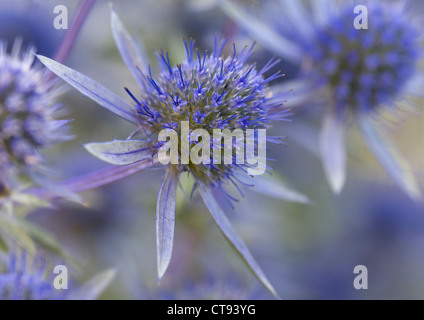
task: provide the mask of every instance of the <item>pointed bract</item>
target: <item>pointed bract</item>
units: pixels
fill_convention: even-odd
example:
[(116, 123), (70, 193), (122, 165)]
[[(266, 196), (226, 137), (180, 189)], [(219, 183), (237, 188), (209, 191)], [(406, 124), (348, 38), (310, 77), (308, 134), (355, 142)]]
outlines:
[(333, 0), (314, 0), (313, 2), (312, 0), (313, 11), (315, 20), (318, 25), (324, 25), (328, 20), (333, 9), (332, 7), (335, 5), (332, 1)]
[(114, 140), (114, 141), (102, 143), (93, 143), (85, 144), (84, 147), (92, 154), (98, 158), (102, 160), (111, 164), (120, 165), (126, 165), (135, 163), (144, 160), (154, 157), (151, 151), (151, 145), (149, 142), (142, 140)]
[(103, 292), (114, 278), (116, 274), (116, 270), (108, 270), (96, 276), (90, 280), (81, 287), (72, 292), (71, 293), (67, 300), (96, 300)]
[(281, 94), (285, 93), (287, 96), (287, 105), (290, 109), (306, 105), (313, 97), (311, 94), (312, 90), (308, 82), (303, 79), (299, 79), (295, 80), (288, 80), (281, 83), (278, 83), (272, 86), (272, 91), (277, 94)]
[(123, 60), (126, 65), (139, 85), (143, 88), (145, 84), (141, 77), (139, 70), (136, 68), (139, 68), (144, 71), (147, 71), (148, 64), (146, 56), (142, 54), (143, 51), (138, 47), (133, 39), (127, 31), (116, 13), (111, 6), (111, 26), (114, 39)]
[(132, 123), (137, 124), (138, 122), (134, 108), (118, 96), (95, 81), (85, 75), (82, 74), (53, 60), (43, 56), (37, 55), (38, 58), (47, 68), (65, 81), (83, 94), (95, 101), (103, 107), (114, 113), (124, 119)]
[(157, 201), (156, 229), (157, 249), (157, 257), (158, 279), (160, 280), (166, 272), (171, 259), (173, 247), (175, 223), (176, 197), (176, 192), (178, 184), (178, 172), (170, 168), (167, 172), (161, 185)]
[(407, 162), (392, 143), (382, 135), (378, 131), (373, 122), (367, 116), (363, 116), (358, 119), (361, 130), (368, 147), (389, 175), (408, 196), (415, 201), (421, 200), (422, 196), (418, 184)]
[(264, 176), (256, 176), (253, 181), (254, 183), (254, 191), (261, 193), (265, 195), (270, 196), (287, 201), (306, 204), (311, 203), (308, 197), (290, 188), (284, 184), (282, 182), (272, 178)]
[(258, 279), (273, 296), (279, 298), (277, 293), (252, 255), (246, 245), (240, 237), (216, 201), (213, 195), (213, 191), (208, 187), (202, 185), (199, 189), (199, 191), (203, 200), (221, 231), (238, 252)]
[(291, 62), (298, 63), (301, 57), (301, 53), (297, 45), (279, 34), (262, 22), (248, 13), (240, 7), (226, 0), (220, 0), (220, 4), (223, 10), (233, 19), (239, 23), (249, 32), (251, 36), (259, 41), (269, 49), (282, 56)]
[(346, 176), (346, 150), (344, 138), (344, 122), (339, 118), (334, 110), (330, 109), (326, 114), (324, 119), (323, 128), (321, 129), (320, 142), (320, 151), (325, 173), (334, 193), (339, 194), (344, 187)]
[(285, 0), (279, 0), (281, 4), (288, 12), (287, 16), (290, 18), (290, 22), (292, 22), (298, 31), (302, 33), (304, 37), (309, 37), (314, 31), (311, 21), (308, 20), (308, 14), (304, 5), (301, 1)]

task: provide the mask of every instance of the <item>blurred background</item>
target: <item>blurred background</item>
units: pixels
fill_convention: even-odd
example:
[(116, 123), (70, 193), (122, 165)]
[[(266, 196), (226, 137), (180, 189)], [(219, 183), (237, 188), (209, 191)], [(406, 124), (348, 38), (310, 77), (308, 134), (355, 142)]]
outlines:
[[(276, 123), (272, 133), (287, 136), (288, 147), (277, 146), (268, 151), (270, 157), (277, 160), (271, 164), (276, 173), (283, 176), (298, 190), (310, 197), (311, 205), (290, 204), (248, 192), (235, 209), (225, 208), (228, 216), (283, 299), (424, 299), (424, 206), (413, 202), (398, 189), (371, 155), (355, 130), (349, 131), (349, 150), (353, 150), (349, 157), (347, 185), (340, 196), (334, 196), (325, 178), (320, 160), (311, 146), (317, 144), (302, 137), (315, 137), (320, 124), (314, 116), (302, 109), (294, 110), (293, 123)], [(156, 282), (155, 208), (157, 195), (163, 172), (154, 170), (84, 194), (88, 206), (84, 207), (64, 201), (57, 202), (55, 209), (42, 209), (31, 214), (30, 219), (50, 230), (79, 266), (77, 277), (81, 282), (100, 270), (117, 267), (118, 275), (102, 297), (112, 299), (272, 299), (221, 235), (201, 201), (196, 196), (189, 204), (180, 193), (178, 200), (174, 251), (169, 270), (160, 283)], [(122, 0), (110, 1), (132, 35), (144, 44), (154, 69), (157, 65), (154, 56), (155, 50), (169, 50), (172, 62), (177, 63), (183, 59), (185, 51), (180, 38), (194, 37), (198, 48), (211, 50), (214, 33), (228, 37), (240, 47), (253, 41), (216, 7), (213, 0)], [(70, 88), (64, 99), (76, 138), (47, 150), (46, 155), (50, 166), (61, 174), (56, 179), (64, 179), (104, 167), (104, 163), (88, 154), (82, 147), (84, 143), (126, 138), (132, 130), (130, 126)], [(124, 85), (136, 91), (136, 84), (119, 56), (110, 30), (108, 1), (97, 1), (78, 39), (66, 64), (98, 81), (126, 99)], [(52, 57), (66, 31), (53, 29), (53, 8), (59, 4), (67, 5), (71, 18), (78, 1), (16, 1), (0, 0), (0, 39), (10, 42), (19, 35), (28, 43), (33, 43), (43, 55)], [(404, 118), (390, 134), (412, 166), (423, 191), (424, 187), (424, 117), (418, 110), (414, 116)], [(369, 290), (355, 291), (353, 270), (358, 264), (368, 267)], [(260, 68), (274, 55), (258, 44), (251, 62), (257, 61)], [(299, 71), (288, 62), (282, 61), (278, 66), (287, 76), (279, 81), (288, 81)]]

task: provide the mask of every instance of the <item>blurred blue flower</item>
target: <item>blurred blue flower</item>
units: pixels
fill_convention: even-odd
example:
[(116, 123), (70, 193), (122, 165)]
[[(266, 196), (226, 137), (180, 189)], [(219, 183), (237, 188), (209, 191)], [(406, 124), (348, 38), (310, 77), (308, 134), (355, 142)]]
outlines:
[(18, 39), (14, 44), (10, 54), (6, 53), (6, 44), (0, 42), (0, 182), (8, 185), (18, 169), (22, 169), (27, 172), (40, 167), (43, 159), (39, 152), (40, 148), (49, 146), (55, 143), (71, 138), (66, 126), (69, 120), (56, 120), (62, 106), (56, 101), (59, 90), (55, 86), (55, 82), (48, 81), (48, 74), (46, 70), (34, 64), (33, 47), (22, 53), (21, 43)]
[(21, 255), (20, 260), (15, 254), (11, 254), (8, 263), (8, 269), (6, 273), (0, 273), (0, 300), (65, 300), (65, 291), (56, 290), (52, 284), (54, 279), (46, 279), (46, 264), (40, 259), (32, 264), (27, 263), (27, 255), (25, 254)]
[(93, 300), (98, 298), (114, 277), (115, 271), (107, 271), (96, 276), (81, 286), (75, 286), (68, 284), (68, 288), (64, 289), (57, 289), (53, 286), (55, 274), (48, 270), (47, 263), (41, 256), (32, 257), (25, 252), (19, 254), (15, 253), (10, 253), (7, 261), (4, 265), (0, 264), (0, 270), (5, 270), (0, 273), (0, 300)]
[[(112, 164), (127, 166), (118, 172), (115, 168), (111, 175), (101, 172), (98, 176), (89, 175), (82, 185), (101, 185), (98, 179), (104, 179), (105, 184), (114, 179), (122, 178), (125, 172), (132, 174), (153, 166), (158, 163), (157, 159), (158, 137), (160, 131), (171, 128), (177, 131), (179, 140), (183, 134), (182, 121), (188, 121), (191, 128), (200, 128), (212, 133), (214, 128), (243, 129), (268, 129), (270, 120), (287, 120), (288, 110), (275, 110), (282, 105), (283, 95), (271, 95), (268, 86), (269, 82), (281, 76), (277, 73), (267, 78), (262, 75), (279, 61), (273, 59), (259, 71), (254, 66), (246, 63), (253, 47), (245, 47), (238, 55), (234, 44), (232, 56), (224, 59), (220, 57), (226, 41), (219, 43), (215, 37), (214, 50), (209, 54), (194, 49), (194, 41), (184, 42), (187, 60), (176, 66), (171, 65), (168, 53), (162, 51), (157, 55), (161, 69), (159, 76), (154, 76), (134, 42), (113, 10), (111, 20), (114, 38), (124, 61), (136, 80), (142, 92), (139, 96), (124, 88), (134, 102), (132, 106), (93, 80), (48, 58), (39, 56), (40, 60), (52, 71), (84, 94), (122, 118), (136, 125), (136, 129), (127, 140), (117, 140), (105, 143), (93, 143), (86, 145), (87, 149), (97, 157)], [(157, 234), (158, 268), (159, 280), (163, 276), (170, 262), (173, 244), (175, 217), (176, 195), (180, 174), (184, 172), (192, 173), (201, 196), (221, 230), (239, 252), (258, 278), (270, 292), (276, 295), (275, 291), (250, 253), (247, 247), (235, 231), (213, 195), (214, 189), (222, 190), (228, 199), (236, 200), (222, 188), (224, 184), (235, 187), (243, 195), (238, 183), (252, 187), (254, 181), (244, 182), (238, 175), (247, 171), (248, 165), (199, 165), (189, 162), (189, 164), (169, 165), (160, 189), (157, 204)], [(307, 198), (271, 180), (256, 177), (254, 182), (257, 190), (269, 195), (297, 202), (307, 202)], [(270, 141), (281, 144), (279, 137), (271, 137)], [(182, 157), (183, 151), (178, 148), (179, 156)], [(133, 139), (136, 135), (143, 138), (138, 140)]]
[[(283, 84), (281, 91), (294, 88), (298, 96), (297, 103), (307, 105), (321, 105), (325, 107), (325, 114), (320, 139), (320, 152), (327, 178), (334, 192), (340, 193), (345, 183), (346, 155), (344, 136), (352, 117), (356, 120), (368, 146), (394, 181), (414, 200), (421, 197), (419, 187), (402, 156), (376, 125), (381, 125), (381, 118), (376, 115), (389, 111), (395, 113), (399, 111), (399, 102), (408, 103), (406, 98), (423, 96), (424, 75), (419, 65), (424, 53), (421, 43), (422, 39), (422, 28), (418, 19), (414, 19), (414, 10), (410, 1), (355, 1), (313, 0), (304, 2), (292, 0), (265, 1), (264, 19), (260, 20), (240, 6), (228, 0), (218, 1), (224, 11), (261, 43), (284, 59), (298, 64), (301, 68), (301, 73), (296, 81)], [(368, 21), (367, 28), (362, 29), (354, 25), (355, 18), (363, 22)], [(359, 9), (354, 12), (356, 5), (362, 5)]]

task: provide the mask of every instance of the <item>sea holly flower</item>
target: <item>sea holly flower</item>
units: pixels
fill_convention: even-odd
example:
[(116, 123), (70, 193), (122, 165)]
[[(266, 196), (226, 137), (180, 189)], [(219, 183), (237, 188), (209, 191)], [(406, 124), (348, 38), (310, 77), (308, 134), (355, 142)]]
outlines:
[[(424, 76), (419, 66), (423, 54), (421, 29), (415, 22), (411, 1), (383, 1), (373, 0), (360, 2), (356, 1), (313, 0), (305, 2), (288, 0), (266, 2), (264, 13), (265, 19), (257, 19), (258, 12), (254, 15), (230, 0), (220, 0), (219, 3), (223, 10), (254, 38), (282, 58), (298, 65), (301, 71), (297, 80), (283, 85), (284, 89), (293, 88), (296, 93), (298, 103), (313, 107), (313, 103), (322, 105), (325, 110), (319, 145), (320, 153), (327, 178), (334, 192), (340, 193), (345, 183), (346, 159), (345, 135), (348, 124), (356, 121), (369, 148), (387, 172), (405, 193), (415, 200), (421, 197), (419, 187), (402, 155), (398, 152), (392, 142), (387, 139), (381, 127), (382, 118), (381, 113), (389, 111), (397, 115), (402, 106), (410, 102), (412, 98), (423, 97)], [(361, 17), (368, 22), (367, 28), (355, 27), (354, 22), (361, 23)], [(360, 10), (355, 10), (356, 5), (362, 5)]]
[[(0, 41), (0, 189), (14, 189), (21, 188), (22, 181), (18, 179), (18, 175), (24, 174), (47, 187), (58, 191), (56, 186), (51, 186), (51, 182), (45, 178), (46, 168), (42, 166), (44, 159), (39, 151), (54, 144), (73, 138), (67, 125), (71, 121), (58, 119), (63, 115), (63, 108), (57, 99), (63, 91), (53, 79), (52, 73), (35, 60), (35, 47), (30, 46), (24, 50), (22, 37), (19, 36), (14, 42), (9, 54), (6, 41)], [(55, 55), (55, 59), (62, 62), (66, 59), (70, 52), (82, 26), (95, 3), (95, 0), (85, 0), (81, 1), (71, 25)], [(68, 193), (61, 189), (62, 194)], [(0, 193), (0, 208), (2, 198)], [(68, 194), (69, 197), (74, 198), (74, 196)]]
[[(79, 287), (67, 284), (66, 288), (54, 288), (55, 277), (63, 275), (63, 271), (54, 273), (54, 269), (50, 271), (45, 260), (40, 256), (32, 257), (25, 252), (18, 255), (14, 253), (10, 254), (7, 261), (3, 264), (0, 263), (0, 300), (94, 300), (98, 298), (114, 277), (114, 271), (107, 271), (95, 277)], [(64, 281), (69, 281), (68, 276), (56, 280), (62, 286)]]
[(45, 275), (45, 264), (40, 260), (32, 264), (27, 262), (27, 255), (25, 254), (19, 259), (14, 255), (10, 255), (6, 268), (0, 275), (0, 300), (64, 300), (64, 291), (55, 290), (52, 279), (49, 281)]
[(11, 53), (7, 53), (7, 47), (5, 43), (0, 42), (0, 183), (6, 186), (10, 184), (17, 172), (21, 170), (29, 174), (40, 169), (43, 159), (39, 151), (40, 149), (71, 138), (67, 125), (70, 121), (57, 119), (61, 109), (61, 104), (57, 102), (57, 97), (60, 92), (54, 82), (47, 80), (49, 72), (38, 63), (34, 63), (33, 48), (22, 52), (20, 41), (15, 41)]
[[(57, 253), (62, 252), (55, 239), (45, 230), (26, 220), (28, 214), (41, 207), (47, 207), (51, 204), (44, 198), (30, 194), (28, 187), (34, 183), (41, 186), (53, 194), (79, 202), (80, 197), (48, 179), (53, 171), (44, 164), (44, 158), (41, 153), (43, 149), (52, 145), (72, 138), (67, 125), (71, 120), (60, 120), (64, 113), (62, 107), (58, 100), (58, 96), (63, 92), (63, 87), (59, 87), (53, 74), (35, 59), (35, 47), (22, 44), (25, 42), (37, 43), (37, 39), (17, 34), (12, 46), (8, 48), (6, 41), (0, 40), (0, 248), (9, 247), (14, 244), (23, 248), (32, 254), (36, 249), (33, 239), (47, 248)], [(55, 55), (56, 60), (63, 61), (67, 58), (81, 28), (96, 0), (81, 0), (78, 10)], [(20, 32), (24, 30), (14, 30), (9, 35)]]
[[(282, 106), (283, 95), (270, 95), (269, 82), (281, 76), (278, 72), (267, 79), (263, 74), (279, 61), (272, 60), (260, 70), (246, 62), (254, 46), (246, 47), (238, 53), (233, 44), (233, 54), (226, 58), (220, 57), (226, 42), (218, 42), (216, 37), (212, 53), (198, 51), (193, 40), (185, 41), (186, 61), (175, 66), (171, 64), (168, 52), (161, 52), (157, 54), (161, 69), (158, 76), (153, 75), (145, 60), (113, 9), (111, 16), (112, 31), (118, 48), (125, 63), (133, 75), (141, 91), (140, 96), (125, 88), (132, 102), (128, 103), (93, 80), (82, 74), (43, 56), (39, 56), (40, 61), (53, 72), (81, 92), (112, 112), (135, 125), (136, 129), (127, 140), (116, 140), (104, 143), (91, 143), (86, 145), (87, 150), (106, 162), (125, 167), (119, 174), (116, 168), (106, 174), (99, 172), (101, 176), (106, 176), (105, 183), (127, 176), (146, 168), (150, 162), (152, 168), (160, 166), (158, 155), (159, 150), (165, 143), (159, 139), (161, 132), (174, 131), (180, 140), (186, 139), (190, 132), (184, 130), (184, 124), (193, 129), (202, 129), (211, 134), (215, 128), (240, 129), (265, 129), (270, 127), (271, 120), (286, 120), (289, 114), (287, 110), (271, 113), (275, 109)], [(237, 234), (213, 195), (215, 190), (222, 191), (229, 201), (237, 200), (225, 190), (225, 186), (233, 186), (242, 193), (240, 184), (251, 186), (257, 183), (257, 191), (287, 200), (304, 203), (308, 201), (306, 197), (284, 186), (278, 184), (273, 180), (256, 177), (247, 182), (240, 176), (252, 167), (248, 164), (198, 164), (190, 159), (183, 163), (166, 165), (166, 173), (159, 190), (156, 221), (158, 266), (158, 278), (162, 278), (170, 262), (173, 244), (177, 188), (179, 184), (179, 178), (182, 173), (188, 173), (194, 176), (197, 189), (222, 232), (238, 251), (257, 277), (270, 292), (277, 295), (274, 289), (242, 240)], [(67, 186), (86, 185), (100, 186), (102, 177), (92, 174), (83, 178), (84, 184), (75, 180), (68, 183)], [(188, 156), (182, 145), (176, 148), (180, 160)], [(269, 141), (281, 143), (281, 138), (271, 136)], [(194, 145), (189, 138), (188, 145)]]

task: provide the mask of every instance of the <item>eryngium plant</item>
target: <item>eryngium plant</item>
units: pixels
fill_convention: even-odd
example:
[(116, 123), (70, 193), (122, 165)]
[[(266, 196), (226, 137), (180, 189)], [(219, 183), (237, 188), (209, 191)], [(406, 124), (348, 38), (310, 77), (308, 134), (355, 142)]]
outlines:
[(345, 144), (345, 134), (352, 123), (357, 124), (369, 148), (386, 171), (405, 193), (415, 200), (419, 199), (421, 195), (418, 185), (403, 156), (381, 130), (385, 113), (391, 113), (398, 119), (405, 106), (415, 99), (423, 96), (424, 77), (420, 65), (423, 57), (421, 17), (415, 15), (412, 1), (383, 1), (377, 0), (357, 1), (319, 0), (297, 1), (291, 0), (269, 1), (263, 6), (262, 19), (256, 17), (259, 13), (251, 14), (247, 8), (239, 5), (230, 0), (218, 0), (224, 11), (259, 42), (282, 58), (299, 66), (300, 73), (294, 81), (283, 85), (284, 89), (291, 88), (295, 89), (299, 104), (311, 109), (321, 106), (324, 114), (319, 146), (324, 169), (328, 180), (335, 193), (340, 193), (344, 186), (346, 178), (347, 151)]
[[(247, 62), (253, 47), (245, 47), (238, 55), (234, 44), (233, 54), (228, 57), (221, 57), (225, 42), (220, 43), (215, 39), (214, 48), (211, 53), (201, 52), (194, 48), (194, 41), (185, 41), (186, 61), (174, 67), (170, 61), (168, 53), (161, 52), (157, 55), (161, 66), (159, 75), (153, 75), (144, 58), (117, 16), (112, 9), (111, 23), (115, 40), (124, 61), (139, 85), (140, 95), (133, 94), (129, 89), (125, 88), (133, 103), (131, 105), (93, 80), (84, 75), (45, 57), (39, 56), (40, 60), (53, 72), (81, 92), (112, 112), (135, 125), (137, 129), (125, 140), (116, 140), (104, 143), (91, 143), (85, 146), (93, 154), (103, 160), (113, 164), (127, 166), (136, 172), (137, 163), (158, 166), (157, 152), (161, 144), (157, 137), (162, 130), (174, 129), (181, 138), (181, 121), (187, 121), (192, 128), (201, 128), (211, 133), (214, 128), (241, 129), (269, 129), (271, 120), (287, 120), (288, 111), (273, 112), (282, 105), (283, 99), (282, 95), (272, 95), (269, 89), (269, 82), (281, 75), (277, 73), (267, 78), (263, 74), (278, 62), (273, 60), (260, 70)], [(249, 166), (244, 164), (218, 165), (195, 164), (191, 161), (187, 164), (171, 164), (166, 167), (166, 173), (160, 188), (157, 203), (157, 240), (158, 272), (159, 280), (163, 276), (170, 262), (173, 244), (177, 187), (180, 175), (185, 172), (193, 175), (199, 192), (210, 212), (223, 233), (239, 252), (261, 282), (272, 294), (277, 295), (274, 289), (240, 237), (236, 233), (214, 196), (216, 190), (223, 191), (227, 198), (234, 199), (223, 187), (234, 186), (243, 194), (239, 185), (255, 186), (259, 192), (297, 202), (307, 202), (307, 198), (273, 181), (257, 177), (246, 182), (246, 170)], [(88, 175), (84, 184), (99, 186), (99, 176)], [(115, 172), (108, 181), (121, 178), (123, 173)], [(280, 138), (270, 137), (270, 141), (280, 143)], [(179, 148), (179, 157), (183, 156)]]

